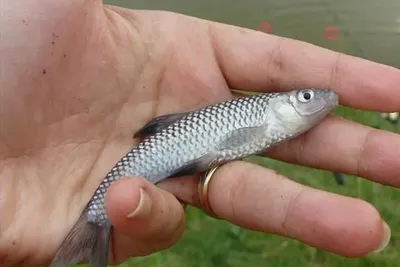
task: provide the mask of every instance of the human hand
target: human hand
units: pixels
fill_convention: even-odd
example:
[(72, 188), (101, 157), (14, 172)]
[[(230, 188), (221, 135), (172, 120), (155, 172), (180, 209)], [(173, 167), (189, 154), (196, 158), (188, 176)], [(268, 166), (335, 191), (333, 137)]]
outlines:
[[(330, 51), (304, 43), (254, 31), (165, 12), (128, 10), (114, 7), (104, 8), (100, 0), (41, 1), (18, 3), (10, 1), (2, 5), (1, 30), (0, 46), (2, 58), (0, 82), (0, 263), (5, 266), (21, 263), (42, 264), (50, 261), (58, 246), (109, 169), (133, 145), (132, 134), (152, 118), (158, 115), (190, 109), (232, 98), (229, 88), (257, 91), (285, 90), (308, 87), (330, 87), (339, 93), (342, 104), (358, 108), (390, 112), (400, 108), (400, 91), (395, 90), (400, 81), (400, 73), (397, 69)], [(246, 228), (291, 237), (316, 247), (347, 256), (361, 256), (378, 248), (384, 239), (384, 224), (375, 208), (366, 202), (309, 188), (282, 177), (270, 170), (244, 162), (234, 162), (222, 166), (215, 174), (210, 186), (209, 199), (214, 212), (221, 218)], [(192, 205), (199, 206), (196, 190), (198, 177), (186, 177), (163, 182), (159, 189), (140, 178), (121, 180), (111, 187), (106, 198), (107, 211), (113, 226), (110, 261), (115, 264), (131, 256), (149, 254), (168, 247), (178, 240), (184, 228), (183, 208), (174, 196)], [(399, 137), (395, 134), (357, 124), (341, 118), (330, 117), (306, 134), (270, 151), (268, 155), (285, 161), (357, 175), (382, 183), (397, 186)], [(146, 193), (140, 215), (133, 220), (125, 217), (138, 206), (141, 187)]]

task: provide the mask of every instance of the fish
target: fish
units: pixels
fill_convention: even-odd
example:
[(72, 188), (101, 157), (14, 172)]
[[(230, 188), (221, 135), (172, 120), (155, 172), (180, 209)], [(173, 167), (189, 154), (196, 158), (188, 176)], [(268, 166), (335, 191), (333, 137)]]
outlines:
[(111, 169), (106, 175), (84, 208), (79, 218), (64, 238), (58, 248), (52, 261), (50, 267), (62, 267), (71, 266), (86, 259), (91, 267), (106, 267), (108, 263), (108, 257), (110, 234), (112, 226), (108, 220), (104, 204), (104, 197), (109, 187), (119, 179), (132, 176), (141, 177), (156, 185), (165, 179), (203, 173), (212, 168), (231, 161), (244, 159), (249, 156), (261, 154), (270, 148), (295, 137), (309, 130), (322, 121), (338, 104), (339, 98), (337, 93), (330, 89), (306, 88), (280, 92), (262, 93), (235, 98), (206, 106), (195, 110), (163, 115), (153, 118), (132, 136), (142, 139), (139, 143), (128, 151)]

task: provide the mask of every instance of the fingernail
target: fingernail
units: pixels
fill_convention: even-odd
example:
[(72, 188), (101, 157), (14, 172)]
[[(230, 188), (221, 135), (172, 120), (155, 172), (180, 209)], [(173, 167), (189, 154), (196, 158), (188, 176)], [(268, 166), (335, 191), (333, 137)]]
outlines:
[(384, 221), (383, 220), (383, 224), (384, 232), (383, 239), (380, 245), (377, 249), (372, 252), (374, 253), (378, 253), (385, 249), (389, 243), (389, 242), (391, 238), (391, 230), (388, 224)]
[(151, 208), (151, 200), (147, 193), (141, 188), (140, 189), (140, 198), (139, 202), (137, 206), (132, 212), (127, 215), (127, 218), (131, 219), (132, 218), (137, 217), (141, 217), (149, 213)]

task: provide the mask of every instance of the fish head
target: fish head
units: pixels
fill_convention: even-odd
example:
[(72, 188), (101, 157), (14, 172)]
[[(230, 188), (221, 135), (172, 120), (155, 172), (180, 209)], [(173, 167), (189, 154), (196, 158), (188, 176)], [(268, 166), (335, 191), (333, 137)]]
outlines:
[(292, 91), (289, 96), (289, 100), (291, 104), (299, 116), (312, 120), (316, 119), (319, 120), (319, 118), (327, 115), (334, 108), (338, 105), (338, 96), (336, 92), (332, 90), (328, 89), (302, 89), (304, 90)]
[(309, 129), (318, 123), (336, 107), (338, 106), (338, 96), (335, 91), (328, 89), (317, 89), (312, 88), (308, 89), (296, 90), (284, 94), (280, 100), (275, 102), (274, 108), (278, 122), (286, 131), (292, 135), (296, 135)]

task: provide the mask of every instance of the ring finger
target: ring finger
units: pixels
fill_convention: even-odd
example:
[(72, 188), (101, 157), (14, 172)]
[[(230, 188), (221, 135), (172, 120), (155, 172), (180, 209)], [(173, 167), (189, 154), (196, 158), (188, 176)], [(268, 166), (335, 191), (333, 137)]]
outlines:
[[(380, 216), (376, 209), (367, 202), (318, 190), (298, 184), (268, 169), (249, 163), (240, 161), (226, 164), (216, 170), (209, 185), (208, 195), (210, 206), (218, 217), (248, 229), (276, 234), (296, 239), (312, 246), (349, 257), (358, 257), (386, 246), (390, 238), (390, 229)], [(169, 191), (184, 201), (196, 206), (200, 206), (197, 192), (198, 178), (189, 179), (185, 176), (164, 181), (160, 186)]]

